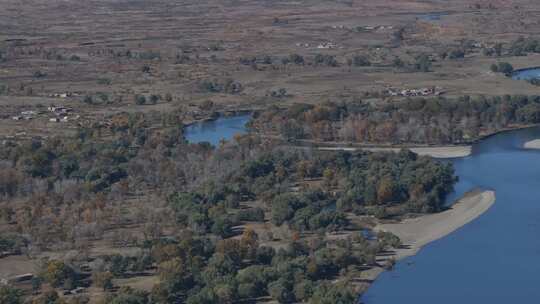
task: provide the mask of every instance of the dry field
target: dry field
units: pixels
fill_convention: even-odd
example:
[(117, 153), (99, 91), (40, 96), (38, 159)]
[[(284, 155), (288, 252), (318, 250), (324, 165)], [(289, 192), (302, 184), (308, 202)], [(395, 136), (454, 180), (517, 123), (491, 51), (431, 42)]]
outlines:
[[(12, 136), (23, 132), (40, 135), (52, 134), (67, 128), (54, 126), (46, 117), (33, 122), (12, 122), (10, 117), (40, 105), (44, 107), (52, 104), (70, 106), (83, 118), (100, 120), (110, 113), (122, 111), (166, 111), (211, 100), (217, 105), (231, 107), (307, 102), (314, 103), (345, 98), (359, 98), (391, 87), (400, 89), (439, 86), (449, 95), (476, 94), (535, 94), (539, 89), (527, 83), (515, 81), (489, 71), (489, 66), (498, 59), (484, 56), (479, 49), (460, 60), (437, 60), (430, 72), (399, 72), (391, 66), (392, 59), (398, 56), (406, 61), (421, 53), (432, 55), (468, 40), (483, 45), (510, 41), (522, 35), (533, 36), (538, 32), (540, 3), (531, 0), (497, 1), (408, 1), (396, 0), (374, 1), (347, 0), (285, 1), (239, 0), (233, 1), (201, 0), (183, 1), (103, 0), (97, 1), (61, 0), (4, 0), (0, 5), (0, 50), (5, 61), (0, 63), (0, 87), (7, 87), (0, 95), (1, 118), (0, 135)], [(244, 89), (236, 94), (201, 91), (201, 82), (215, 80), (222, 82), (228, 79), (240, 83)], [(526, 57), (502, 58), (518, 67), (540, 66), (540, 56), (531, 55)], [(311, 64), (316, 54), (336, 56), (338, 67)], [(349, 67), (347, 60), (358, 54), (366, 56), (372, 63), (372, 67)], [(136, 105), (134, 99), (137, 94), (148, 96), (154, 94), (163, 97), (153, 105)], [(282, 65), (281, 58), (297, 53), (307, 59), (305, 65)], [(269, 92), (284, 88), (288, 94), (281, 98), (268, 98)], [(259, 58), (255, 64), (240, 64), (240, 58)], [(395, 35), (401, 28), (404, 34), (401, 42), (395, 42)], [(438, 18), (425, 18), (432, 12), (444, 13)], [(263, 56), (269, 56), (273, 64), (260, 63)], [(92, 104), (82, 102), (86, 96), (94, 97)], [(67, 98), (54, 95), (68, 93)]]

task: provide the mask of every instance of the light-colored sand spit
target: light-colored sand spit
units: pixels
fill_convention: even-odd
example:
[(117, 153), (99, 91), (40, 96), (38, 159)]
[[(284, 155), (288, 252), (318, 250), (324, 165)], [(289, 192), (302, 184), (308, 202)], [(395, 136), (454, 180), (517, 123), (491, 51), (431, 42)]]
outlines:
[(431, 242), (447, 235), (470, 222), (482, 214), (490, 208), (495, 201), (495, 191), (485, 191), (483, 192), (471, 193), (467, 195), (454, 204), (451, 209), (439, 213), (422, 216), (417, 218), (404, 220), (402, 223), (392, 224), (383, 224), (376, 227), (376, 230), (392, 232), (400, 238), (405, 248), (396, 250), (394, 258), (399, 259), (414, 255), (425, 245)]
[[(419, 155), (425, 155), (430, 156), (434, 158), (454, 158), (465, 157), (470, 155), (472, 150), (472, 146), (441, 146), (437, 147), (414, 147), (406, 148)], [(319, 147), (320, 150), (335, 151), (340, 150), (347, 151), (351, 151), (362, 150), (374, 152), (398, 152), (403, 148), (383, 147), (365, 147), (360, 148), (354, 147)]]
[(536, 140), (529, 141), (524, 144), (524, 148), (529, 149), (540, 149), (540, 139), (536, 139)]
[(430, 156), (434, 158), (454, 158), (465, 157), (470, 155), (472, 151), (472, 146), (445, 146), (443, 147), (425, 147), (411, 148), (411, 151), (419, 155), (426, 155)]
[(394, 250), (392, 254), (378, 256), (377, 261), (380, 266), (362, 272), (358, 278), (356, 285), (358, 291), (361, 293), (368, 289), (371, 284), (385, 269), (383, 267), (390, 259), (399, 260), (416, 254), (422, 247), (431, 242), (441, 238), (449, 234), (470, 222), (482, 214), (490, 208), (495, 201), (495, 191), (485, 191), (483, 192), (475, 192), (467, 194), (456, 203), (450, 209), (440, 213), (425, 215), (412, 219), (408, 219), (396, 224), (381, 224), (375, 227), (374, 231), (384, 231), (391, 232), (399, 237), (403, 244), (403, 248)]

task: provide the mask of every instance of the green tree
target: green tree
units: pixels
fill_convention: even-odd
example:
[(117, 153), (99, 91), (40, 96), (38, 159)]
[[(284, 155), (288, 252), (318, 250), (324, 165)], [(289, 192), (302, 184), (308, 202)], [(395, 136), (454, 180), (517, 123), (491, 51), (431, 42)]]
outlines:
[(237, 291), (233, 283), (233, 282), (228, 281), (230, 282), (224, 282), (214, 287), (214, 292), (218, 299), (218, 303), (228, 304), (233, 303), (238, 296)]
[(292, 303), (294, 300), (294, 295), (292, 291), (292, 287), (290, 282), (283, 278), (276, 281), (272, 282), (268, 285), (268, 292), (272, 298), (280, 303)]
[(305, 61), (304, 62), (304, 57), (298, 54), (291, 54), (289, 57), (289, 61), (295, 64), (299, 65), (303, 65)]
[(39, 70), (35, 72), (34, 71), (33, 77), (36, 78), (43, 78), (47, 76), (47, 74), (46, 73)]
[(353, 58), (352, 63), (354, 66), (361, 67), (366, 66), (370, 66), (371, 64), (370, 60), (364, 55), (355, 55)]
[(499, 72), (504, 74), (507, 76), (511, 75), (514, 70), (513, 66), (510, 63), (506, 62), (499, 62), (498, 66), (498, 70)]
[(148, 299), (148, 295), (144, 292), (135, 290), (131, 288), (127, 287), (122, 287), (117, 294), (110, 296), (106, 299), (106, 303), (111, 304), (147, 304), (149, 303)]
[(392, 177), (388, 176), (382, 178), (378, 184), (377, 193), (377, 198), (378, 202), (384, 204), (392, 202), (397, 200), (396, 196), (396, 192), (397, 188), (395, 183)]
[(399, 69), (404, 67), (405, 65), (405, 64), (402, 60), (402, 59), (396, 56), (393, 60), (392, 62), (392, 66)]
[(12, 287), (8, 285), (4, 285), (0, 286), (0, 303), (5, 304), (21, 304), (22, 302), (22, 291), (18, 289)]
[(75, 274), (73, 270), (70, 266), (59, 260), (52, 260), (46, 263), (45, 268), (42, 274), (42, 276), (46, 282), (50, 283), (52, 286), (57, 287), (64, 283), (65, 280), (69, 279), (73, 279)]
[(461, 59), (465, 57), (465, 51), (462, 49), (454, 49), (450, 51), (448, 57), (450, 59)]
[(284, 195), (280, 195), (273, 199), (272, 204), (272, 209), (271, 214), (272, 222), (276, 225), (281, 226), (284, 222), (293, 218), (296, 208), (298, 208), (299, 202), (297, 198), (294, 195), (286, 194)]
[(311, 304), (333, 304), (337, 303), (342, 304), (352, 304), (356, 303), (357, 299), (356, 295), (347, 285), (343, 284), (336, 284), (324, 283), (316, 287), (313, 295), (309, 302)]
[(496, 43), (494, 47), (495, 53), (498, 57), (502, 56), (503, 46), (503, 44), (501, 43)]
[(218, 297), (212, 289), (208, 287), (204, 287), (206, 288), (201, 289), (198, 293), (191, 295), (187, 298), (186, 304), (216, 304), (220, 303)]
[(122, 276), (126, 272), (129, 265), (129, 258), (123, 256), (118, 254), (114, 254), (116, 255), (109, 256), (109, 269), (111, 273), (115, 276)]
[(50, 290), (46, 291), (32, 302), (32, 304), (64, 304), (66, 303), (58, 294), (55, 290)]
[(36, 293), (41, 289), (42, 283), (42, 279), (38, 277), (33, 277), (31, 281), (32, 288), (32, 292), (35, 294)]
[(161, 96), (154, 94), (153, 93), (150, 97), (150, 103), (153, 104), (157, 104), (157, 103), (161, 98)]
[(98, 287), (104, 290), (104, 291), (109, 290), (113, 288), (113, 284), (112, 282), (113, 276), (111, 272), (97, 272), (93, 274), (93, 283)]
[(377, 234), (377, 238), (380, 245), (385, 250), (389, 248), (387, 247), (398, 248), (402, 245), (401, 241), (399, 237), (389, 232), (386, 232), (382, 231)]

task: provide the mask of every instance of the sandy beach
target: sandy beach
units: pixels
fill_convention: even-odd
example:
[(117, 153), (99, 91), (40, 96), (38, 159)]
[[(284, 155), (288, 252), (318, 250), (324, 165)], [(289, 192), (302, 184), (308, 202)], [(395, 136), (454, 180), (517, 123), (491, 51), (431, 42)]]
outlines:
[[(417, 154), (422, 156), (426, 155), (435, 158), (456, 158), (465, 157), (470, 155), (472, 150), (472, 146), (440, 146), (438, 147), (404, 147), (404, 149), (408, 149)], [(346, 151), (351, 151), (362, 150), (374, 152), (398, 152), (403, 148), (383, 147), (326, 147), (319, 147), (320, 150), (333, 151), (341, 150)]]
[(540, 149), (540, 139), (536, 139), (536, 140), (529, 141), (524, 144), (524, 148), (529, 149)]
[[(490, 191), (478, 192), (480, 191), (467, 194), (452, 206), (452, 208), (439, 213), (426, 215), (415, 218), (405, 220), (399, 223), (391, 224), (381, 224), (375, 227), (374, 231), (385, 231), (390, 232), (398, 236), (402, 240), (403, 248), (394, 250), (392, 254), (377, 257), (377, 260), (380, 265), (384, 265), (386, 261), (390, 259), (399, 260), (414, 255), (424, 246), (451, 233), (475, 219), (488, 210), (495, 203), (495, 191)], [(386, 270), (382, 267), (375, 267), (364, 271), (359, 279), (364, 282), (369, 282), (361, 287), (360, 291), (369, 288), (369, 283), (375, 280), (379, 274)]]
[(376, 227), (376, 230), (391, 232), (399, 237), (406, 248), (402, 249), (397, 249), (395, 253), (395, 258), (398, 259), (414, 255), (425, 245), (431, 242), (447, 235), (470, 222), (482, 214), (490, 208), (495, 201), (495, 191), (485, 191), (481, 192), (471, 193), (462, 198), (449, 209), (439, 213), (426, 215), (416, 218), (404, 220), (403, 222), (395, 224), (383, 224)]

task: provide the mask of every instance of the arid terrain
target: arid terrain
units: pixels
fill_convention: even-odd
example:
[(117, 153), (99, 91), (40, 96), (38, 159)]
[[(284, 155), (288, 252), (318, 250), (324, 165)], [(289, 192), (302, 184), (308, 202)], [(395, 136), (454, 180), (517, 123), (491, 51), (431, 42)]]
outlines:
[[(294, 102), (318, 103), (329, 100), (370, 98), (382, 95), (389, 89), (399, 90), (436, 87), (446, 96), (474, 95), (533, 94), (539, 90), (528, 83), (516, 81), (490, 71), (490, 64), (502, 60), (510, 62), (517, 68), (540, 65), (540, 56), (535, 54), (522, 57), (496, 58), (484, 55), (483, 50), (524, 36), (537, 34), (539, 3), (532, 1), (215, 1), (2, 1), (0, 47), (3, 60), (0, 64), (0, 104), (2, 108), (1, 135), (43, 134), (69, 130), (64, 126), (103, 120), (112, 113), (124, 111), (170, 111), (181, 108), (186, 112), (198, 112), (197, 106), (209, 100), (221, 108), (259, 108), (275, 104), (284, 105)], [(55, 116), (41, 114), (30, 121), (11, 121), (22, 111), (45, 111), (52, 104), (73, 108), (67, 124), (48, 121)], [(411, 63), (420, 53), (434, 59), (430, 72), (418, 72), (392, 67), (392, 61), (397, 57)], [(438, 58), (440, 53), (466, 47), (465, 58), (454, 60)], [(284, 59), (294, 54), (304, 57), (299, 64), (284, 64)], [(349, 63), (356, 55), (369, 60), (369, 67)], [(144, 105), (136, 104), (138, 94), (149, 100)], [(426, 18), (432, 12), (445, 13), (433, 20)], [(315, 59), (316, 55), (333, 56), (329, 61)], [(224, 87), (230, 81), (237, 89)]]

